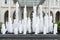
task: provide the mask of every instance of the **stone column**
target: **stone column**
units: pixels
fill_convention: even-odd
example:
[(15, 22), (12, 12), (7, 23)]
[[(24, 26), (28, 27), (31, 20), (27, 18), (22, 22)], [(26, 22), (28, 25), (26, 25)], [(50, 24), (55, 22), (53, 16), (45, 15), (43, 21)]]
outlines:
[[(54, 9), (53, 14), (53, 22), (55, 25), (56, 20), (55, 22), (56, 18), (55, 20), (56, 17), (56, 14), (54, 8), (53, 11)], [(53, 7), (55, 7), (55, 6), (56, 2), (55, 4), (56, 0), (54, 0), (54, 4)]]
[(48, 14), (50, 17), (50, 0), (48, 0)]
[(10, 4), (11, 4), (10, 0), (9, 0), (9, 9), (8, 20), (10, 20), (10, 16), (11, 10), (11, 5)]
[(56, 15), (54, 11), (53, 16), (53, 23), (56, 23)]

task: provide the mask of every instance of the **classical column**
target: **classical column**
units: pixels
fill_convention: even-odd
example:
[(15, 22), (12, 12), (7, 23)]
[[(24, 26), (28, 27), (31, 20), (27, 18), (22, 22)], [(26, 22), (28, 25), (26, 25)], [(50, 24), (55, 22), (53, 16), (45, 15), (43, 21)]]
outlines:
[(53, 23), (56, 23), (56, 18), (55, 20), (56, 16), (55, 11), (53, 14), (54, 19), (53, 17)]
[[(54, 10), (53, 15), (53, 21), (54, 25), (56, 21), (56, 18), (55, 20), (56, 16), (55, 9), (52, 10)], [(54, 4), (53, 7), (55, 7), (56, 1), (57, 0), (54, 0)]]
[(48, 0), (48, 14), (50, 18), (50, 0)]
[(10, 20), (10, 15), (11, 11), (11, 7), (10, 3), (11, 5), (10, 0), (9, 1), (9, 12), (8, 17), (9, 15), (8, 19)]

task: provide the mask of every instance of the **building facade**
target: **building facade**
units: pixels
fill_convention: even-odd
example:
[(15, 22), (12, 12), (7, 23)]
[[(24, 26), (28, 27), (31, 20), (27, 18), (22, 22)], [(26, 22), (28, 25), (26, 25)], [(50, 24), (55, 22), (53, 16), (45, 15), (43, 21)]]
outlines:
[[(48, 10), (50, 7), (50, 15), (52, 15), (53, 19), (53, 23), (57, 23), (60, 19), (59, 16), (60, 18), (60, 0), (48, 0), (50, 1), (46, 0), (45, 0), (43, 4), (42, 5), (43, 9), (43, 13), (46, 14), (47, 13), (48, 14), (49, 13)], [(7, 20), (8, 22), (8, 18), (9, 6), (9, 0), (2, 0), (0, 2), (0, 22), (3, 23)], [(10, 0), (11, 2), (11, 15), (10, 15), (13, 21), (15, 13), (16, 9), (16, 5), (13, 0)], [(32, 13), (33, 9), (33, 7), (27, 7), (27, 10), (28, 16)], [(22, 16), (23, 12), (23, 7), (19, 7), (19, 17)], [(47, 3), (50, 3), (50, 6), (48, 6), (49, 4)]]

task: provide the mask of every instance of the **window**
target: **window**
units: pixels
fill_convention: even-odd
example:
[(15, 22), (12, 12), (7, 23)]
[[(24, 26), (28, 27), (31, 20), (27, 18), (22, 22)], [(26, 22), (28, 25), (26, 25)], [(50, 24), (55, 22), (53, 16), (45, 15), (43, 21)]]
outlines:
[(58, 0), (56, 0), (56, 6), (58, 4)]
[(59, 5), (60, 0), (59, 2), (59, 0), (56, 0), (56, 5), (60, 6)]
[(58, 0), (55, 1), (58, 2)]
[(60, 0), (56, 0), (57, 4), (59, 1)]
[(7, 0), (5, 0), (5, 4), (7, 4)]

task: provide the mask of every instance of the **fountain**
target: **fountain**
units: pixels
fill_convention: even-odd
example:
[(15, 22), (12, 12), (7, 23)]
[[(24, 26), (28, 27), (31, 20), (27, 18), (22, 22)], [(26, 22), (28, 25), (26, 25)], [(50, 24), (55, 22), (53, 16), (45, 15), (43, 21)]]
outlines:
[(5, 24), (2, 24), (2, 26), (1, 33), (4, 34), (5, 34), (7, 30), (6, 31)]
[(13, 32), (14, 34), (18, 34), (18, 24), (16, 19), (15, 18), (13, 25)]
[(8, 19), (7, 26), (7, 30), (9, 33), (13, 33), (13, 29), (12, 25), (11, 14), (10, 16), (11, 11), (10, 0), (9, 1), (9, 12)]
[(40, 16), (39, 14), (40, 20), (40, 26), (39, 29), (40, 27), (40, 32), (43, 32), (43, 16), (42, 9), (42, 5), (39, 5), (39, 8), (40, 12), (39, 10)]
[(18, 14), (19, 5), (17, 1), (16, 6), (16, 19), (14, 21), (13, 25), (14, 29), (13, 27), (14, 33), (14, 34), (18, 34), (18, 30), (19, 24), (18, 23), (19, 19)]
[(28, 33), (31, 33), (31, 20), (29, 16), (27, 20), (27, 25)]
[(48, 26), (49, 28), (48, 23), (48, 15), (46, 14), (44, 18), (44, 30), (43, 34), (47, 34), (48, 32)]
[(7, 29), (9, 33), (13, 33), (12, 21), (10, 17), (7, 25)]
[(18, 29), (20, 34), (21, 32), (22, 34), (23, 30), (22, 21), (20, 20), (18, 25), (19, 25)]
[(26, 34), (27, 32), (27, 11), (26, 6), (25, 4), (24, 11), (24, 18), (23, 21), (24, 23), (23, 26), (24, 24), (23, 29), (23, 34)]
[(53, 25), (52, 20), (52, 16), (50, 16), (49, 19), (50, 19), (49, 30), (48, 31), (52, 33), (53, 31)]
[(36, 6), (33, 6), (33, 12), (34, 10), (33, 14), (32, 25), (33, 32), (37, 31), (35, 30), (36, 28)]
[(53, 34), (57, 34), (57, 24), (54, 24), (54, 29), (53, 32), (54, 30)]
[[(8, 28), (8, 22), (6, 22), (6, 29), (9, 29)], [(9, 30), (7, 30), (7, 31), (8, 31)]]
[(38, 15), (36, 18), (37, 19), (36, 22), (35, 33), (36, 34), (38, 34), (40, 30), (40, 26), (39, 28), (40, 24), (40, 20)]
[[(13, 25), (12, 22), (10, 12), (11, 14), (10, 10), (11, 11), (10, 1), (9, 3), (9, 13), (8, 22), (6, 22), (6, 27), (5, 29), (5, 24), (2, 24), (1, 34), (2, 33), (3, 34), (7, 33), (5, 32), (8, 31), (8, 33), (12, 33), (16, 34), (20, 33), (27, 34), (27, 30), (29, 34), (30, 32), (31, 34), (31, 21), (30, 17), (27, 17), (27, 5), (24, 6), (24, 12), (23, 17), (25, 17), (21, 20), (19, 20), (18, 13), (19, 8), (19, 4), (20, 3), (16, 2), (16, 20), (15, 18)], [(43, 19), (42, 6), (43, 5), (39, 5), (39, 15), (37, 17), (36, 13), (37, 15), (36, 9), (37, 11), (37, 6), (33, 6), (33, 12), (32, 25), (32, 29), (35, 34), (37, 34), (43, 32), (43, 34), (48, 34), (46, 33), (53, 32), (53, 30), (55, 35), (57, 32), (57, 24), (54, 24), (54, 31), (53, 29), (52, 16), (48, 16), (46, 12), (46, 15), (45, 13), (44, 20)], [(49, 23), (49, 21), (50, 21), (50, 22)], [(49, 26), (49, 24), (50, 24), (50, 25)]]

